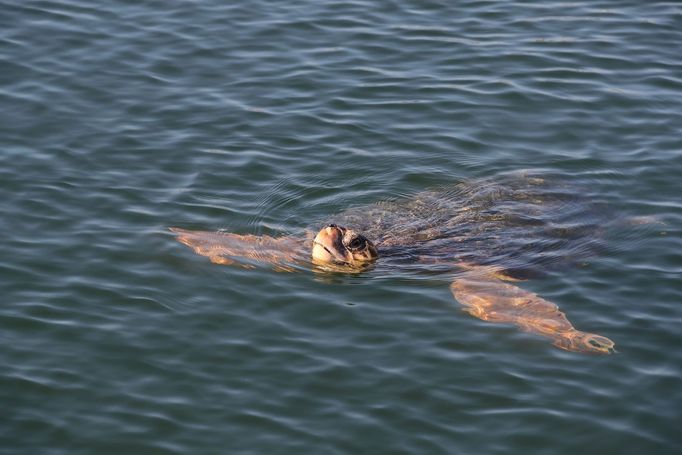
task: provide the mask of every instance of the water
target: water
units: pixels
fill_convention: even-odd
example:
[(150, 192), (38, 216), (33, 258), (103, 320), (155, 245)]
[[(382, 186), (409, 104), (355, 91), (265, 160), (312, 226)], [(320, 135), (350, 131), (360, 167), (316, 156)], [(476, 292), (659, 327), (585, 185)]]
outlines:
[[(0, 351), (0, 453), (679, 453), (682, 400), (680, 201), (682, 98), (682, 9), (677, 2), (499, 2), (481, 1), (326, 2), (102, 1), (4, 1), (0, 18), (0, 227), (2, 233), (0, 331), (4, 348)], [(539, 337), (469, 317), (453, 299), (444, 276), (375, 273), (321, 280), (315, 273), (279, 273), (263, 267), (252, 270), (214, 265), (173, 240), (167, 226), (270, 235), (291, 234), (346, 209), (472, 179), (491, 178), (523, 169), (563, 178), (617, 217), (649, 216), (659, 222), (610, 230), (604, 250), (576, 267), (561, 268), (519, 285), (559, 304), (577, 326), (613, 338), (620, 353), (605, 358), (560, 351)]]

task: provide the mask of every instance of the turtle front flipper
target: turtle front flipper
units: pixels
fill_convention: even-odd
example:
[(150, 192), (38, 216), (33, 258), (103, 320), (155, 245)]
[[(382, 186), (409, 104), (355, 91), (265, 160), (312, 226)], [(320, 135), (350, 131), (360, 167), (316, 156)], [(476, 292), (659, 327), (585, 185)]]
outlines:
[(202, 231), (193, 231), (172, 227), (168, 229), (176, 235), (176, 240), (190, 247), (198, 254), (208, 257), (213, 263), (225, 265), (235, 265), (247, 268), (252, 268), (254, 262), (272, 265), (276, 271), (292, 271), (290, 264), (302, 262), (302, 252), (305, 240), (293, 237), (282, 237), (276, 238), (268, 236), (243, 235), (230, 233)]
[(615, 352), (614, 343), (605, 337), (576, 330), (557, 306), (533, 293), (504, 282), (486, 270), (480, 271), (473, 270), (464, 273), (451, 284), (450, 288), (456, 300), (460, 302), (468, 313), (482, 320), (500, 323), (513, 323), (525, 331), (543, 336), (552, 340), (555, 346), (570, 351), (597, 354), (611, 354)]

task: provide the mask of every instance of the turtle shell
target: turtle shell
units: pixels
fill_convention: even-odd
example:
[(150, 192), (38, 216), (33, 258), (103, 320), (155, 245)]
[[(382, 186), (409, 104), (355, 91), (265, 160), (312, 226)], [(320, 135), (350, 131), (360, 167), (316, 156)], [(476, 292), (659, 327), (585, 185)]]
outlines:
[(608, 210), (586, 197), (576, 186), (530, 173), (516, 173), (487, 179), (466, 181), (444, 188), (425, 191), (412, 196), (380, 202), (366, 206), (351, 208), (324, 221), (351, 227), (373, 241), (379, 251), (380, 262), (396, 268), (417, 264), (423, 269), (435, 271), (459, 264), (493, 265), (507, 271), (511, 277), (522, 278), (534, 277), (556, 266), (581, 262), (603, 249), (603, 229), (608, 220)]

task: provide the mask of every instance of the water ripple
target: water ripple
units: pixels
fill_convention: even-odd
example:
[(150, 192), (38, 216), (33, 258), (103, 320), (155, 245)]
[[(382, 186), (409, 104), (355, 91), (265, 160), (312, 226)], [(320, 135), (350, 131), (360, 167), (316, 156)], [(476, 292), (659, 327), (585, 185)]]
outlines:
[[(0, 29), (0, 229), (2, 236), (0, 334), (3, 343), (0, 397), (7, 417), (0, 443), (9, 452), (174, 453), (224, 451), (232, 453), (426, 453), (593, 452), (674, 453), (679, 448), (680, 356), (680, 226), (682, 211), (679, 196), (682, 69), (679, 57), (682, 10), (675, 2), (597, 2), (550, 3), (467, 1), (347, 2), (114, 2), (96, 5), (80, 0), (8, 2)], [(550, 234), (590, 228), (600, 235), (583, 243), (565, 242), (543, 257), (549, 267), (574, 254), (573, 267), (550, 268), (545, 278), (518, 284), (559, 304), (576, 324), (616, 339), (620, 354), (606, 358), (583, 357), (553, 349), (533, 335), (470, 318), (450, 296), (445, 269), (380, 266), (358, 277), (333, 277), (218, 267), (174, 242), (167, 226), (273, 235), (298, 233), (340, 214), (367, 218), (367, 206), (465, 182), (478, 182), (479, 194), (490, 194), (512, 172), (527, 168), (565, 186), (555, 188), (560, 200), (542, 213)], [(547, 239), (527, 227), (508, 243), (533, 247)], [(476, 251), (503, 257), (488, 242)]]

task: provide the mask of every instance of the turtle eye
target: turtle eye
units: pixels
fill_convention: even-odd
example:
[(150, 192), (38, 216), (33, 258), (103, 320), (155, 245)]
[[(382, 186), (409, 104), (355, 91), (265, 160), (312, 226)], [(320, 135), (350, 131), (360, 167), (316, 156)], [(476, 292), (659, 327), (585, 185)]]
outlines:
[(354, 238), (348, 243), (347, 247), (352, 250), (356, 250), (360, 249), (364, 247), (366, 242), (364, 238), (359, 236)]

